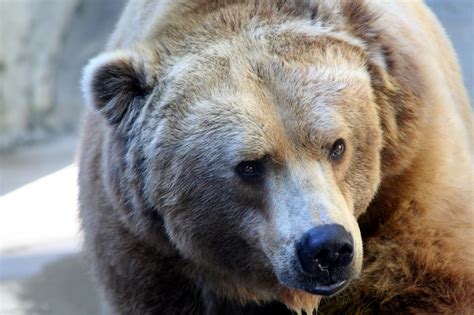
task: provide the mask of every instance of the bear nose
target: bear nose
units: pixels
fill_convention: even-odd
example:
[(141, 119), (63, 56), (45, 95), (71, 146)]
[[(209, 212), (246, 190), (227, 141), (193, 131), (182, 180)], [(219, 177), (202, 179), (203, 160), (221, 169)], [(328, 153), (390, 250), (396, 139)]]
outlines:
[(342, 268), (347, 266), (352, 262), (353, 256), (353, 243), (352, 236), (346, 231), (344, 227), (338, 224), (327, 224), (312, 228), (303, 234), (302, 238), (296, 243), (298, 257), (301, 265), (304, 271), (311, 274), (317, 274), (324, 270), (328, 271), (337, 268)]

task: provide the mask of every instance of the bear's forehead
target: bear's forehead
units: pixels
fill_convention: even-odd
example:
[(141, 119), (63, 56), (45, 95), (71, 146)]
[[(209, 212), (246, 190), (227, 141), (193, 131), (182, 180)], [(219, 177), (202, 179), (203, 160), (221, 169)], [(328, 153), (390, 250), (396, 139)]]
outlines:
[[(322, 146), (349, 132), (345, 121), (349, 107), (368, 96), (369, 76), (360, 63), (355, 68), (337, 47), (322, 51), (317, 49), (306, 51), (299, 55), (286, 53), (281, 43), (270, 43), (266, 40), (253, 40), (243, 41), (223, 40), (209, 45), (198, 53), (187, 54), (172, 62), (165, 76), (166, 86), (165, 99), (172, 100), (184, 115), (178, 118), (183, 138), (199, 129), (201, 134), (211, 137), (227, 138), (231, 141), (240, 141), (245, 152), (251, 151), (255, 153), (267, 151), (272, 147), (285, 147), (290, 143), (305, 146)], [(334, 63), (327, 63), (327, 54), (333, 54), (341, 61)], [(249, 146), (254, 148), (248, 151)]]
[(364, 63), (359, 54), (336, 42), (323, 47), (307, 47), (309, 39), (305, 37), (295, 41), (306, 47), (300, 51), (289, 46), (287, 35), (271, 40), (248, 40), (222, 39), (206, 45), (196, 52), (183, 55), (168, 62), (167, 71), (164, 79), (167, 83), (171, 92), (186, 94), (187, 98), (208, 98), (213, 94), (220, 94), (238, 91), (240, 93), (251, 90), (255, 92), (257, 88), (273, 91), (286, 92), (286, 96), (301, 103), (315, 102), (314, 96), (318, 96), (319, 102), (336, 97), (342, 93), (348, 94), (352, 89), (358, 93), (362, 86), (370, 85), (370, 79)]

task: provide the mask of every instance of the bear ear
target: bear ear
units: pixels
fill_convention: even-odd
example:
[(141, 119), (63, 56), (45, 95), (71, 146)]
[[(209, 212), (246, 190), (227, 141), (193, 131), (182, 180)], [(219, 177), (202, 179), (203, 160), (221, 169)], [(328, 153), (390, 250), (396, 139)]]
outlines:
[(154, 85), (153, 72), (145, 55), (138, 52), (116, 51), (114, 52), (106, 52), (92, 59), (85, 68), (83, 72), (82, 85), (82, 89), (87, 103), (104, 116), (111, 125), (119, 124), (123, 119), (126, 114), (136, 109), (144, 104), (146, 96), (153, 90)]

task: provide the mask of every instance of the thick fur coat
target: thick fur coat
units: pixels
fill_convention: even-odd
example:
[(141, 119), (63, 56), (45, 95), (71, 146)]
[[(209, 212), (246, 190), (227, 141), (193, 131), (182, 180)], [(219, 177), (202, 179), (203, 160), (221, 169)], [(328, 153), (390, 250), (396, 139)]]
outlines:
[[(472, 116), (455, 54), (439, 22), (421, 1), (229, 0), (142, 0), (128, 3), (105, 52), (91, 61), (84, 71), (83, 89), (89, 108), (85, 118), (80, 156), (80, 212), (85, 238), (84, 248), (111, 314), (269, 314), (319, 310), (322, 314), (425, 313), (470, 314), (474, 309), (474, 277), (473, 150)], [(354, 243), (353, 261), (339, 276), (350, 281), (337, 295), (323, 298), (310, 292), (313, 284), (301, 270), (294, 244), (306, 230), (328, 223), (345, 227)], [(261, 171), (252, 183), (235, 175), (241, 161), (257, 161)], [(344, 154), (334, 159), (334, 145), (343, 142)]]

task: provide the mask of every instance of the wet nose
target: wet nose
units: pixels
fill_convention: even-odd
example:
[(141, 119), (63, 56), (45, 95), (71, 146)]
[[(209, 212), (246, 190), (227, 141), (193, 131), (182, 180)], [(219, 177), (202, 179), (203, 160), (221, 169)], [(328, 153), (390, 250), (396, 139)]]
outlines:
[(344, 227), (338, 224), (327, 224), (321, 226), (315, 227), (305, 232), (296, 245), (297, 252), (300, 263), (304, 271), (311, 274), (315, 274), (319, 273), (323, 270), (331, 270), (348, 266), (353, 261), (353, 243), (352, 236), (346, 231)]

